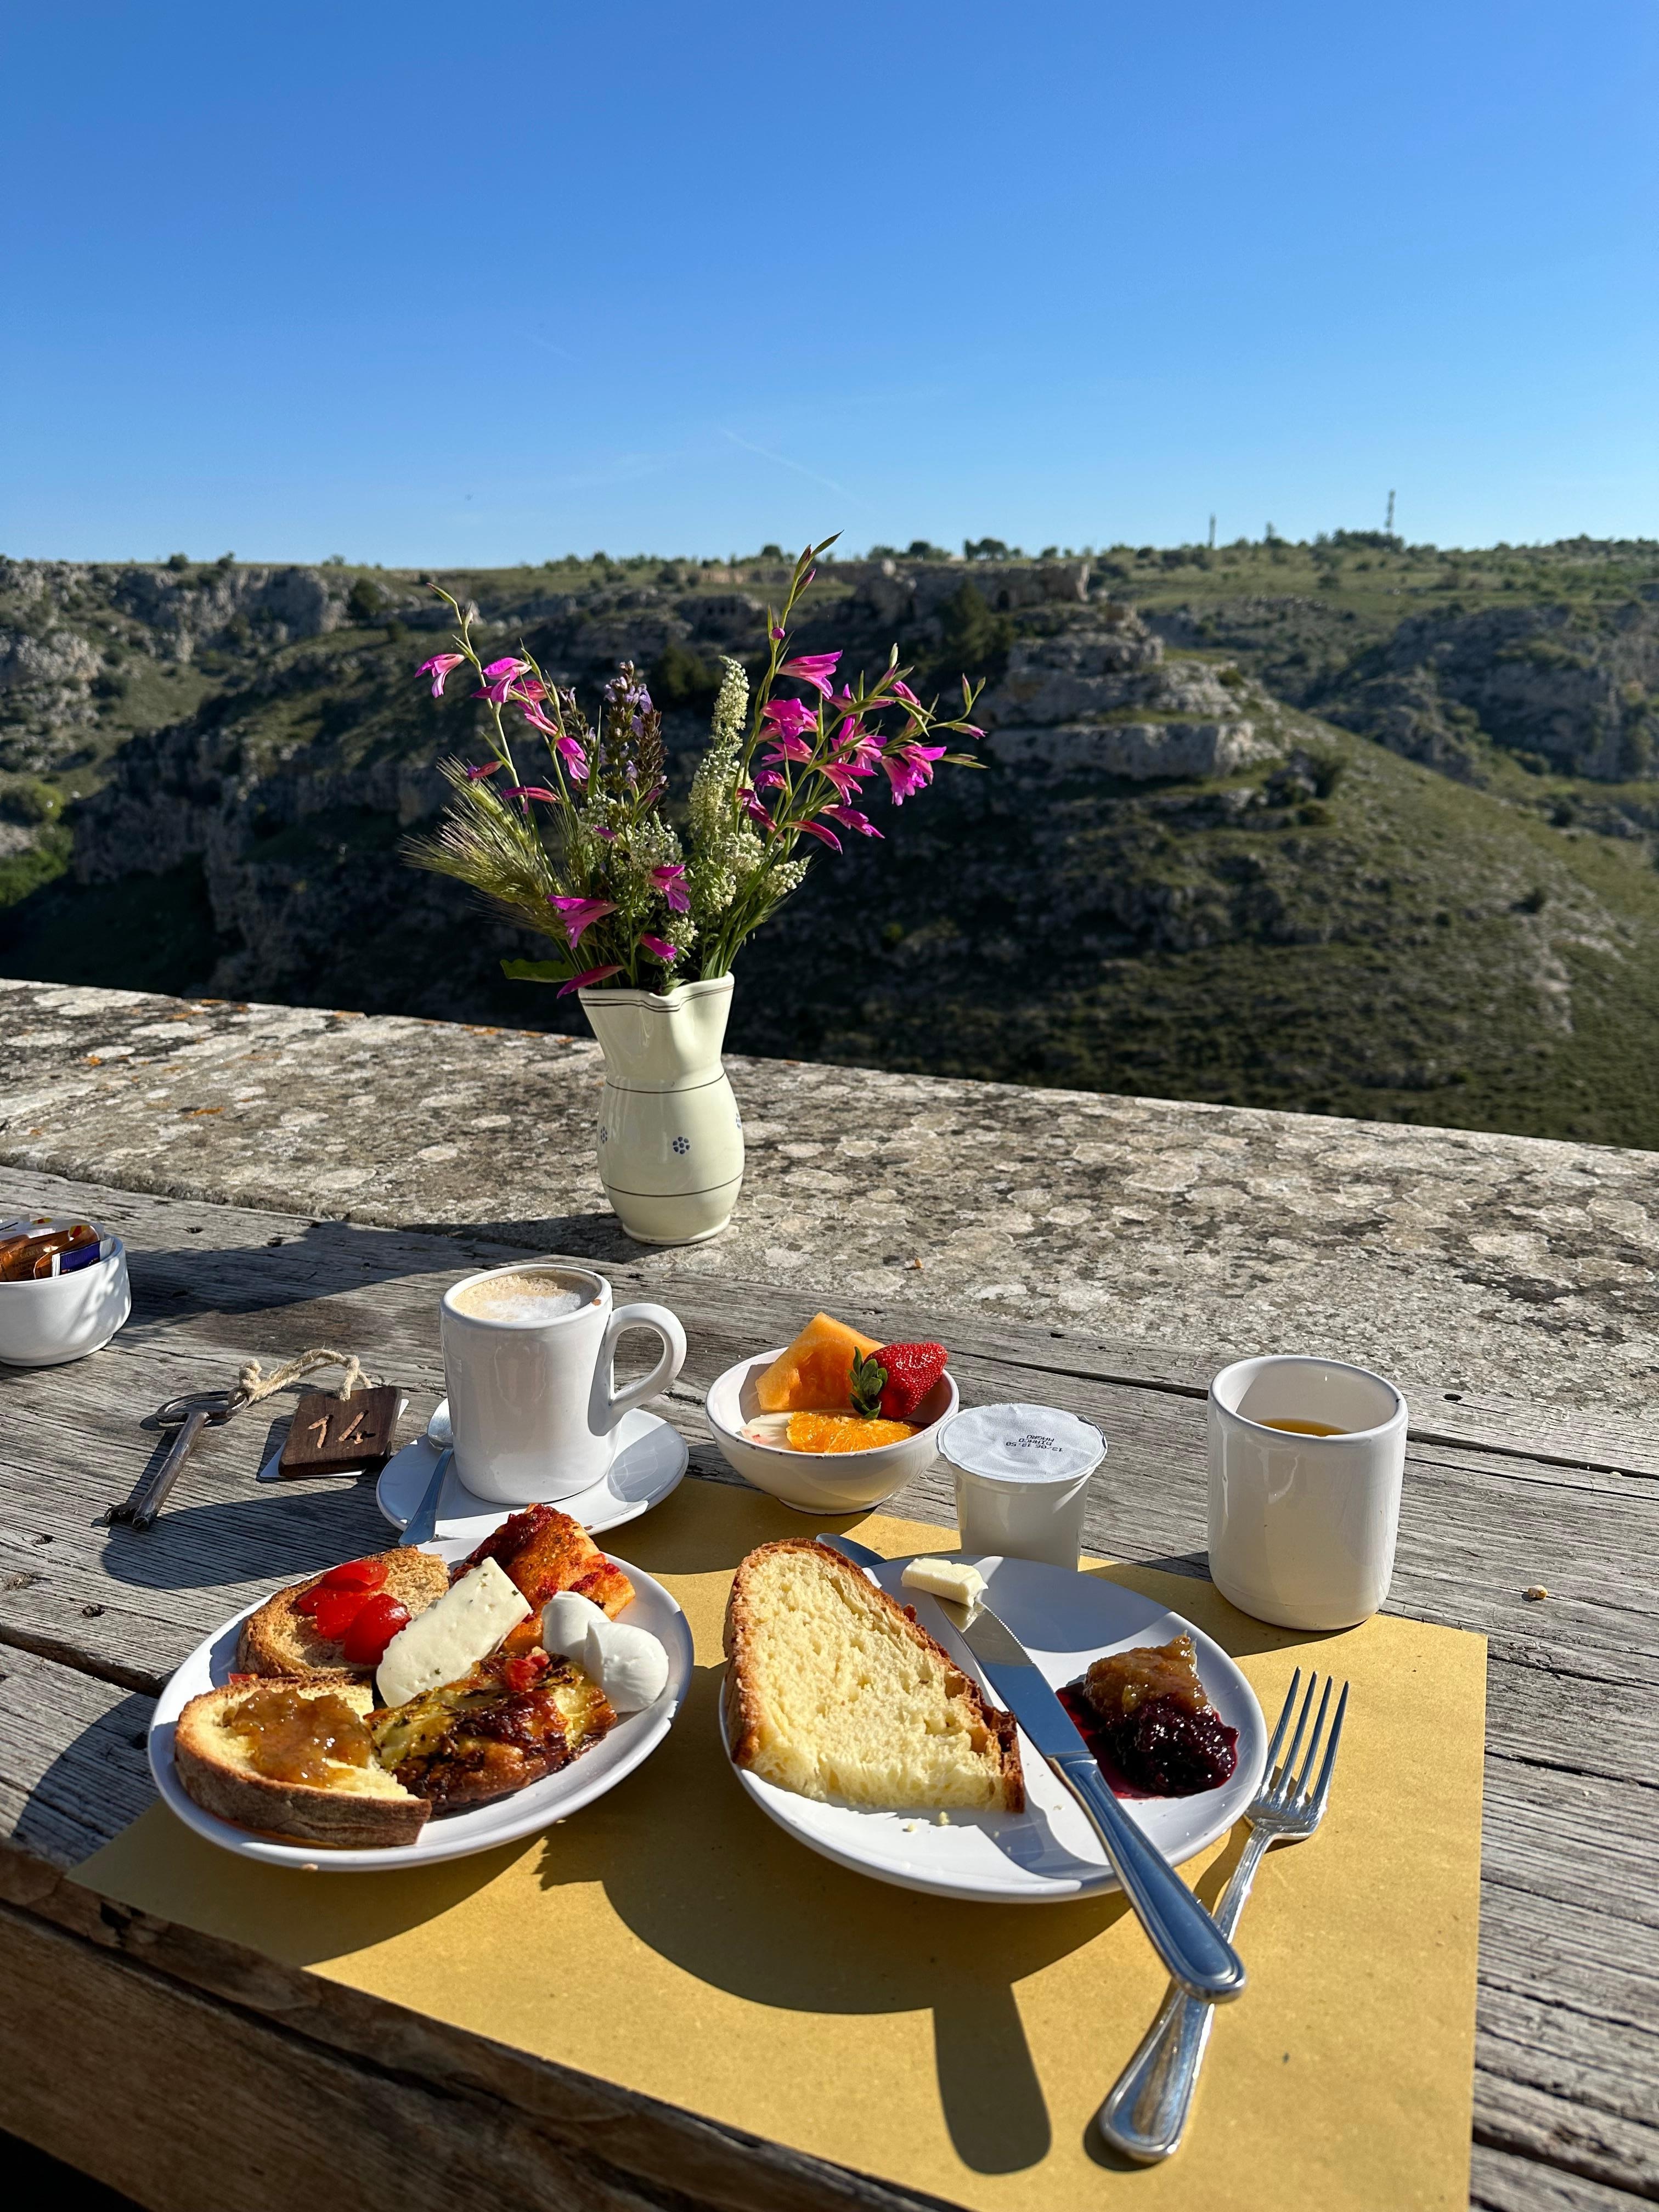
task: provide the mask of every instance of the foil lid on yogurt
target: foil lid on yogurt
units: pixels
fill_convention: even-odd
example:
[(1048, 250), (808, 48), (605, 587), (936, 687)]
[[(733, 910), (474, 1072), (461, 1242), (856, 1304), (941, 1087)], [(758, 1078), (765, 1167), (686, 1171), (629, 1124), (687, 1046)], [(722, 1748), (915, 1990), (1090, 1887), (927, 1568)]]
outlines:
[(1012, 1403), (963, 1409), (944, 1425), (939, 1438), (939, 1451), (955, 1468), (994, 1483), (1048, 1485), (1078, 1480), (1094, 1470), (1108, 1449), (1106, 1442), (1095, 1427), (1064, 1410), (1038, 1405)]

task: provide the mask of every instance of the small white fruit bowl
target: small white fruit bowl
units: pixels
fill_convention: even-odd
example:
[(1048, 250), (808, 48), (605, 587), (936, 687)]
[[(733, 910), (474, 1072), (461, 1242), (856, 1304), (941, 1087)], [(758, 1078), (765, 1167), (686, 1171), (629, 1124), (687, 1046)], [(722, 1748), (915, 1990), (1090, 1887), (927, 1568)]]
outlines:
[(805, 1454), (764, 1439), (752, 1426), (760, 1416), (754, 1390), (758, 1379), (786, 1348), (780, 1346), (736, 1364), (716, 1378), (705, 1398), (705, 1416), (710, 1432), (729, 1464), (749, 1482), (799, 1511), (823, 1516), (864, 1511), (887, 1499), (913, 1476), (926, 1470), (935, 1461), (938, 1430), (958, 1409), (958, 1392), (948, 1369), (917, 1410), (918, 1426), (915, 1436), (866, 1450), (843, 1454)]
[[(125, 1322), (131, 1308), (126, 1253), (120, 1238), (105, 1235), (101, 1256), (95, 1261), (55, 1277), (0, 1283), (0, 1365), (43, 1367), (65, 1364), (102, 1348)], [(4, 1225), (37, 1229), (69, 1227), (70, 1219), (42, 1221), (32, 1218), (25, 1223)]]

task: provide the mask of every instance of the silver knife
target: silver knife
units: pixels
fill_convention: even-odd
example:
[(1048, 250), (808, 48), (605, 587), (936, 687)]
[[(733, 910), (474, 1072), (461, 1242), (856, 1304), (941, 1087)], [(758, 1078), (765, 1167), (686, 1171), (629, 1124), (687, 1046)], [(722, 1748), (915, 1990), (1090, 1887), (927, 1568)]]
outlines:
[(453, 1457), (453, 1449), (451, 1446), (441, 1453), (435, 1468), (419, 1504), (405, 1525), (399, 1544), (405, 1547), (428, 1542), (434, 1539), (440, 1504), (450, 1464)]
[[(1193, 1996), (1212, 2002), (1228, 2002), (1243, 1992), (1246, 1979), (1243, 1964), (1200, 1902), (1119, 1803), (1070, 1717), (1019, 1641), (982, 1599), (966, 1627), (958, 1629), (992, 1689), (1091, 1820), (1130, 1904), (1174, 1980)], [(819, 1538), (865, 1567), (887, 1564), (879, 1554), (844, 1537)]]

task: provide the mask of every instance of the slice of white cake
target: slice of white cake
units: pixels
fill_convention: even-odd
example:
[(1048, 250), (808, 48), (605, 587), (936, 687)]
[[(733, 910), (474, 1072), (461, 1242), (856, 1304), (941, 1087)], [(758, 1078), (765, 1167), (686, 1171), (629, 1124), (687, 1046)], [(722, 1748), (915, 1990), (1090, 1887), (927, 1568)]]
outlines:
[(913, 1616), (840, 1555), (811, 1540), (790, 1539), (760, 1547), (739, 1564), (726, 1613), (724, 1704), (733, 1759), (769, 1782), (809, 1798), (892, 1811), (1023, 1809), (1025, 1796), (1012, 1717), (988, 1705), (975, 1686)]

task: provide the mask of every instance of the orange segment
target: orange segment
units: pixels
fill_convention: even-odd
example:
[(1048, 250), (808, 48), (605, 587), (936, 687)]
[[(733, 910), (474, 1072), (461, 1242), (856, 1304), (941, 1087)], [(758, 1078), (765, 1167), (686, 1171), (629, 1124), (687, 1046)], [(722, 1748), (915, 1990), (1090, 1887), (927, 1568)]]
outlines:
[(757, 1409), (765, 1413), (850, 1408), (850, 1376), (855, 1355), (868, 1355), (879, 1349), (878, 1340), (863, 1335), (823, 1313), (818, 1313), (755, 1383)]
[(899, 1441), (917, 1433), (912, 1424), (844, 1413), (801, 1411), (792, 1413), (786, 1435), (791, 1449), (818, 1454), (855, 1453)]

